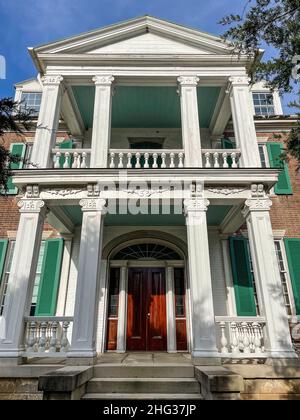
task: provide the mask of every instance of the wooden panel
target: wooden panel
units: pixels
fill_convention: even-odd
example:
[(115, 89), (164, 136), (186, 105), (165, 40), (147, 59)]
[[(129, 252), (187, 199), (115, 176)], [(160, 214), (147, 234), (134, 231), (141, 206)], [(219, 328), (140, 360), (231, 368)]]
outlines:
[(177, 319), (176, 322), (176, 336), (177, 350), (182, 350), (180, 351), (187, 350), (187, 338), (186, 323), (186, 319)]
[(166, 326), (166, 302), (165, 269), (157, 268), (159, 269), (149, 269), (148, 274), (148, 306), (149, 310), (147, 318), (148, 322), (147, 328), (148, 336), (147, 344), (148, 350), (157, 351), (162, 351), (166, 350), (167, 343)]
[(107, 338), (107, 350), (116, 350), (117, 346), (117, 335), (118, 319), (114, 318), (115, 319), (108, 319)]
[(174, 276), (175, 304), (176, 328), (176, 336), (177, 350), (187, 350), (187, 339), (186, 320), (185, 289), (184, 272), (183, 268), (174, 268)]
[(108, 313), (107, 336), (107, 350), (116, 350), (117, 346), (117, 339), (118, 317), (118, 310), (119, 288), (120, 272), (120, 268), (111, 268), (110, 271), (109, 289), (108, 306)]

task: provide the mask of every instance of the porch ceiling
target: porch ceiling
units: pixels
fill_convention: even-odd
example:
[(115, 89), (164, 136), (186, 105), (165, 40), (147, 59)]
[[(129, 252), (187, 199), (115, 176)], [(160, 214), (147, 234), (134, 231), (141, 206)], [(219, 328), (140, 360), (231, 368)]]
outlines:
[[(105, 218), (105, 225), (108, 226), (181, 226), (185, 225), (184, 214), (139, 214), (135, 215), (129, 214), (122, 215), (122, 214), (108, 214)], [(207, 216), (207, 221), (209, 226), (219, 226), (232, 207), (229, 205), (212, 205), (208, 207)], [(75, 225), (81, 225), (82, 219), (82, 214), (80, 206), (64, 206), (63, 210), (70, 219), (72, 220)]]
[[(154, 86), (116, 86), (116, 91), (113, 97), (112, 108), (112, 128), (181, 128), (180, 105), (180, 99), (176, 91), (176, 87), (168, 86), (152, 87)], [(220, 87), (210, 87), (204, 86), (197, 88), (198, 105), (200, 126), (203, 128), (208, 128), (220, 93)], [(83, 121), (86, 128), (91, 128), (93, 124), (93, 117), (95, 88), (92, 86), (73, 86), (72, 89)]]

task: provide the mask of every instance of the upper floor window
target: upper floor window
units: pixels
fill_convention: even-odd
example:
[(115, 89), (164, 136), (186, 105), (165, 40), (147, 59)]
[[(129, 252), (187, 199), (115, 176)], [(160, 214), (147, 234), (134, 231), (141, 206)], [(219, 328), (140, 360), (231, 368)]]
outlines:
[(256, 93), (252, 93), (255, 112), (255, 115), (260, 115), (267, 116), (274, 115), (275, 113), (273, 94), (268, 92), (254, 92)]
[(41, 103), (42, 92), (22, 92), (21, 99), (21, 109), (31, 109), (33, 114), (38, 115)]

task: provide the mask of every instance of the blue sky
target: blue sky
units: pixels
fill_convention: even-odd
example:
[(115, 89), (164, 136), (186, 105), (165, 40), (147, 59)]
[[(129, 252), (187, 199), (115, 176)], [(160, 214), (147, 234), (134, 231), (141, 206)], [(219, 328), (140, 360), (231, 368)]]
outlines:
[[(5, 56), (7, 69), (5, 81), (0, 79), (0, 97), (14, 95), (13, 83), (31, 78), (37, 74), (26, 47), (32, 47), (58, 39), (73, 35), (138, 16), (148, 14), (216, 34), (221, 34), (224, 28), (217, 23), (223, 16), (232, 13), (241, 13), (244, 5), (244, 0), (211, 0), (207, 1), (199, 0), (8, 0), (0, 0), (0, 55)], [(284, 104), (288, 103), (290, 94), (284, 98)], [(285, 105), (285, 111), (289, 114), (289, 110)]]

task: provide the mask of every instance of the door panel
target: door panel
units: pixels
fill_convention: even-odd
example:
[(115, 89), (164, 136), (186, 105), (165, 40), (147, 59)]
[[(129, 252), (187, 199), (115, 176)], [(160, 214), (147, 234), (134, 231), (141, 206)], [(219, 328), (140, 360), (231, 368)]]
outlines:
[(128, 275), (128, 297), (127, 342), (127, 350), (145, 351), (148, 350), (153, 351), (155, 350), (162, 351), (166, 350), (167, 339), (166, 336), (166, 307), (165, 284), (165, 269), (159, 268), (149, 269), (141, 268), (130, 268)]

